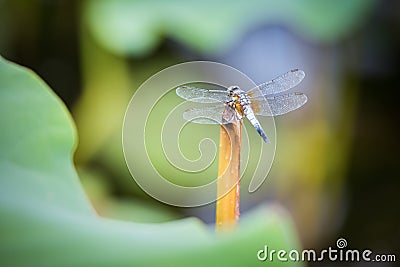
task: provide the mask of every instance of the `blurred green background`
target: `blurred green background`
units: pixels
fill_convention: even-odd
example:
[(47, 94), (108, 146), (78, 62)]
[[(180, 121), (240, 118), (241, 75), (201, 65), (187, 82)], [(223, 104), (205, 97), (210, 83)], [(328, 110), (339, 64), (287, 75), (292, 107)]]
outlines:
[[(125, 110), (131, 97), (140, 84), (157, 72), (171, 65), (192, 60), (210, 60), (227, 64), (241, 70), (257, 83), (267, 81), (293, 68), (303, 69), (307, 76), (297, 89), (309, 95), (309, 102), (298, 111), (276, 119), (277, 135), (277, 147), (275, 160), (267, 180), (257, 192), (248, 195), (245, 176), (242, 197), (242, 215), (263, 203), (273, 203), (286, 209), (292, 218), (302, 247), (320, 249), (333, 246), (339, 237), (345, 237), (352, 248), (365, 248), (388, 253), (398, 253), (400, 236), (399, 189), (399, 151), (397, 98), (400, 57), (400, 4), (395, 1), (320, 1), (312, 0), (290, 1), (203, 1), (199, 2), (177, 1), (66, 1), (61, 0), (13, 1), (1, 0), (0, 5), (0, 54), (7, 59), (32, 69), (44, 79), (68, 107), (77, 126), (79, 141), (74, 159), (84, 189), (97, 213), (104, 217), (144, 223), (159, 223), (194, 216), (209, 224), (215, 220), (214, 204), (190, 209), (171, 207), (155, 201), (140, 190), (129, 174), (122, 153), (121, 129)], [(193, 130), (195, 141), (207, 133), (218, 137), (219, 129), (215, 128)], [(164, 157), (153, 159), (159, 164), (161, 172), (169, 173)], [(166, 101), (167, 106), (179, 104), (179, 98), (171, 94)], [(208, 178), (214, 168), (198, 177)], [(159, 143), (159, 136), (154, 135), (153, 139)], [(252, 141), (258, 137), (249, 133)], [(182, 141), (188, 145), (192, 140)], [(256, 164), (249, 162), (250, 168)]]

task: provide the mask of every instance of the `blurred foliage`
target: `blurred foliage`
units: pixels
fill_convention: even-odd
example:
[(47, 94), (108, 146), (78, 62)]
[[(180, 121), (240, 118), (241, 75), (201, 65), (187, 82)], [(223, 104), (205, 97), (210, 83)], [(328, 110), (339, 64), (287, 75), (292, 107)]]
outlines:
[(84, 8), (84, 18), (97, 40), (108, 49), (118, 54), (124, 54), (138, 55), (149, 54), (160, 42), (163, 36), (167, 36), (199, 52), (206, 53), (220, 53), (232, 47), (250, 28), (267, 23), (274, 23), (286, 26), (306, 37), (316, 41), (331, 42), (342, 38), (360, 24), (372, 8), (374, 0), (352, 0), (330, 1), (308, 0), (292, 1), (288, 0), (280, 1), (245, 1), (241, 0), (237, 1), (198, 1), (194, 2), (181, 0), (167, 1), (131, 1), (121, 0), (107, 1), (89, 0)]
[[(0, 58), (0, 123), (3, 128), (0, 134), (0, 189), (0, 227), (1, 231), (0, 252), (1, 261), (4, 266), (161, 266), (255, 266), (259, 264), (255, 253), (267, 243), (275, 249), (291, 250), (299, 247), (292, 224), (286, 214), (275, 207), (264, 207), (244, 217), (239, 231), (232, 235), (217, 237), (198, 220), (194, 218), (159, 224), (129, 223), (98, 217), (87, 201), (72, 163), (72, 153), (76, 144), (76, 134), (70, 115), (62, 103), (42, 80), (31, 71)], [(273, 266), (282, 266), (288, 264), (276, 261)]]
[[(144, 55), (152, 52), (165, 35), (187, 46), (194, 51), (217, 54), (222, 52), (233, 45), (250, 29), (266, 23), (277, 23), (287, 26), (302, 35), (316, 41), (329, 42), (340, 39), (359, 25), (373, 6), (374, 1), (341, 1), (337, 2), (305, 0), (301, 1), (252, 1), (245, 4), (241, 1), (221, 1), (216, 3), (207, 1), (198, 2), (170, 1), (93, 1), (88, 0), (83, 4), (81, 31), (81, 49), (83, 72), (83, 94), (73, 111), (79, 131), (80, 143), (77, 154), (77, 162), (81, 165), (94, 157), (101, 158), (101, 163), (106, 165), (126, 181), (129, 174), (124, 169), (120, 133), (125, 106), (133, 89), (140, 85), (143, 74), (151, 75), (158, 69), (157, 65), (166, 66), (176, 63), (179, 59), (172, 56), (151, 61), (151, 67), (142, 64), (139, 68), (127, 65), (126, 55)], [(150, 143), (154, 144), (158, 139), (153, 138)], [(202, 133), (208, 132), (203, 129)]]
[[(242, 212), (271, 198), (288, 207), (295, 220), (303, 245), (324, 248), (339, 236), (349, 237), (356, 248), (374, 245), (379, 249), (399, 247), (398, 214), (394, 213), (392, 204), (398, 202), (398, 163), (397, 112), (399, 45), (399, 4), (395, 1), (320, 1), (316, 0), (282, 1), (205, 1), (199, 2), (177, 1), (127, 1), (2, 0), (0, 4), (0, 49), (7, 58), (32, 68), (50, 84), (71, 110), (78, 129), (79, 143), (75, 159), (83, 186), (96, 210), (101, 216), (139, 222), (166, 222), (190, 213), (213, 222), (212, 207), (180, 210), (162, 205), (142, 192), (133, 181), (126, 167), (122, 151), (121, 130), (125, 107), (134, 91), (144, 80), (165, 67), (188, 60), (219, 60), (235, 55), (245, 63), (238, 68), (247, 73), (249, 65), (253, 65), (269, 78), (273, 78), (268, 66), (278, 75), (282, 66), (308, 67), (307, 76), (299, 88), (308, 90), (309, 102), (302, 110), (277, 120), (278, 143), (275, 161), (267, 181), (256, 193), (249, 196), (242, 194)], [(55, 206), (64, 191), (74, 192), (68, 196), (78, 203), (85, 215), (94, 212), (82, 196), (74, 171), (55, 168), (59, 173), (47, 181), (40, 172), (29, 169), (26, 181), (3, 179), (5, 168), (1, 167), (1, 234), (7, 238), (1, 241), (1, 258), (21, 241), (20, 247), (40, 249), (37, 245), (44, 240), (52, 258), (58, 241), (65, 246), (71, 244), (68, 233), (87, 231), (91, 241), (108, 234), (97, 231), (99, 220), (94, 214), (96, 223), (90, 224), (84, 220), (85, 227), (80, 230), (73, 218), (54, 211), (61, 208)], [(8, 118), (3, 111), (8, 107), (1, 104), (1, 132), (11, 140), (21, 136), (11, 130), (37, 121), (42, 115), (16, 113)], [(160, 152), (158, 136), (148, 136), (149, 147), (154, 149), (154, 161), (165, 174), (170, 170)], [(45, 145), (48, 140), (32, 138), (37, 144), (30, 151), (33, 156), (29, 161), (42, 163), (43, 153), (59, 146)], [(254, 51), (255, 57), (248, 59), (241, 43), (252, 42), (255, 33), (265, 37), (260, 49)], [(22, 101), (26, 110), (39, 93), (19, 99), (15, 92), (1, 91), (1, 101), (13, 103), (9, 97)], [(3, 138), (0, 155), (17, 158), (19, 142), (14, 146)], [(201, 128), (187, 133), (197, 140), (210, 130)], [(40, 108), (47, 108), (44, 117), (52, 115), (52, 101), (41, 103)], [(57, 181), (56, 177), (73, 177), (59, 182), (60, 191), (47, 189)], [(46, 193), (49, 199), (45, 205), (34, 200)], [(117, 235), (138, 241), (129, 235), (131, 230), (122, 230)], [(46, 134), (59, 124), (41, 125)], [(125, 244), (125, 238), (110, 235), (111, 240)], [(29, 181), (36, 174), (39, 182), (46, 190)], [(263, 216), (243, 215), (245, 222)], [(271, 57), (275, 52), (287, 55), (284, 59)], [(248, 184), (245, 173), (241, 188), (246, 191)], [(57, 230), (45, 231), (45, 227), (55, 223)], [(257, 162), (250, 160), (248, 171), (253, 170)], [(178, 102), (171, 95), (166, 106)], [(250, 140), (256, 140), (257, 134), (249, 130)], [(113, 220), (113, 226), (101, 230), (115, 233)], [(30, 192), (31, 188), (42, 191), (37, 196)], [(159, 118), (154, 118), (154, 129), (158, 128)], [(183, 136), (182, 142), (189, 143), (191, 138)], [(269, 42), (280, 48), (270, 50)], [(260, 56), (264, 44), (266, 53)], [(50, 162), (58, 158), (49, 155)], [(61, 138), (70, 125), (61, 132)], [(38, 254), (46, 259), (44, 251)], [(104, 239), (95, 242), (109, 242)]]
[[(156, 2), (136, 1), (88, 1), (83, 5), (81, 30), (84, 94), (74, 111), (82, 145), (78, 148), (77, 163), (83, 165), (94, 158), (111, 171), (120, 191), (143, 197), (143, 192), (136, 186), (132, 186), (130, 175), (126, 171), (123, 161), (120, 132), (123, 115), (122, 107), (111, 103), (126, 104), (129, 92), (138, 87), (144, 73), (150, 76), (158, 70), (157, 64), (167, 66), (175, 63), (180, 59), (172, 54), (156, 60), (149, 59), (152, 65), (128, 66), (126, 56), (149, 57), (156, 49), (161, 41), (166, 37), (196, 53), (211, 56), (224, 54), (231, 50), (250, 30), (266, 24), (282, 25), (302, 37), (318, 43), (332, 43), (343, 39), (363, 23), (374, 6), (375, 1), (316, 1), (312, 0), (292, 1), (220, 1), (216, 3), (207, 1), (192, 3), (181, 1)], [(342, 196), (343, 175), (346, 165), (345, 156), (350, 143), (351, 130), (348, 126), (352, 121), (351, 104), (337, 115), (339, 123), (331, 125), (326, 122), (327, 112), (318, 102), (325, 103), (329, 100), (319, 92), (312, 92), (316, 94), (310, 99), (319, 99), (308, 104), (313, 106), (314, 114), (309, 116), (300, 128), (286, 127), (281, 134), (282, 145), (277, 156), (276, 165), (270, 176), (275, 178), (250, 198), (245, 190), (242, 195), (242, 204), (255, 204), (263, 200), (268, 190), (273, 190), (291, 207), (301, 231), (303, 241), (310, 246), (319, 236), (329, 234), (319, 219), (325, 212), (327, 205), (331, 207), (330, 220), (340, 213), (335, 206)], [(203, 183), (214, 176), (209, 173), (216, 172), (216, 162), (203, 173), (192, 174), (190, 178), (174, 169), (164, 157), (158, 135), (148, 136), (148, 147), (157, 170), (180, 184)], [(204, 126), (200, 127), (190, 126), (188, 137), (181, 140), (182, 147), (198, 151), (191, 144), (197, 145), (199, 140), (211, 134), (217, 136), (219, 131)], [(150, 120), (153, 133), (160, 133), (163, 119), (162, 110), (176, 106), (178, 98), (171, 96), (160, 104), (158, 110)], [(252, 160), (242, 178), (242, 190), (246, 189), (258, 162)], [(337, 178), (329, 187), (334, 190), (324, 197), (331, 175)], [(314, 75), (329, 79), (330, 73), (324, 73), (322, 69)], [(258, 143), (257, 136), (252, 136), (250, 146), (255, 147)], [(308, 192), (302, 196), (293, 191), (297, 187)], [(313, 88), (326, 87), (322, 82), (313, 84)], [(292, 157), (300, 159), (292, 162), (286, 160)], [(99, 120), (103, 113), (107, 113), (104, 119)], [(301, 156), (305, 150), (310, 152), (305, 156)], [(340, 118), (346, 118), (343, 125)], [(335, 136), (343, 136), (338, 141)], [(302, 143), (295, 142), (302, 139)]]
[(169, 206), (163, 205), (157, 202), (155, 203), (149, 203), (148, 201), (137, 199), (133, 201), (127, 198), (116, 198), (112, 196), (111, 187), (108, 177), (97, 170), (93, 170), (88, 168), (82, 168), (78, 170), (79, 177), (86, 194), (89, 196), (91, 202), (99, 215), (104, 217), (127, 221), (149, 223), (156, 223), (165, 222), (178, 219), (182, 217), (172, 210)]

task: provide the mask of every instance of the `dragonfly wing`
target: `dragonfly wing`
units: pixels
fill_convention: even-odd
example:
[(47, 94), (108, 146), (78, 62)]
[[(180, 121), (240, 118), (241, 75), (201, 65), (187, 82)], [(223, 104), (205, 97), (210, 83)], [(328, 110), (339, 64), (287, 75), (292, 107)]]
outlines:
[(263, 95), (265, 96), (273, 94), (277, 94), (283, 92), (292, 88), (299, 84), (303, 79), (305, 75), (304, 71), (298, 69), (294, 69), (268, 82), (259, 85), (255, 88), (251, 90), (247, 93), (250, 97), (259, 97)]
[(265, 98), (257, 98), (251, 100), (251, 106), (253, 110), (256, 115), (267, 116), (275, 116), (285, 114), (289, 112), (297, 109), (304, 105), (307, 101), (307, 96), (302, 93), (294, 92), (296, 93), (291, 93), (287, 94), (272, 96)]
[(230, 107), (225, 105), (221, 103), (216, 105), (209, 106), (205, 106), (200, 108), (193, 108), (186, 110), (183, 114), (183, 118), (188, 121), (200, 124), (224, 124), (236, 121), (237, 117), (235, 110)]
[(207, 103), (213, 103), (222, 102), (224, 103), (229, 100), (229, 95), (228, 97), (227, 91), (221, 90), (212, 90), (193, 87), (187, 86), (181, 86), (176, 89), (176, 94), (182, 98), (186, 100), (194, 102)]

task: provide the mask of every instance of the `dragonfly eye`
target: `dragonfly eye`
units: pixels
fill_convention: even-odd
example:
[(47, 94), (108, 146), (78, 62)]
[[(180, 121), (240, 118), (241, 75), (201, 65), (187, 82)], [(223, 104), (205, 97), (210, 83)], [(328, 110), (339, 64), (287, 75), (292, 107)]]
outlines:
[(237, 90), (239, 90), (241, 89), (237, 86), (230, 86), (228, 89), (230, 96), (233, 96), (235, 94)]

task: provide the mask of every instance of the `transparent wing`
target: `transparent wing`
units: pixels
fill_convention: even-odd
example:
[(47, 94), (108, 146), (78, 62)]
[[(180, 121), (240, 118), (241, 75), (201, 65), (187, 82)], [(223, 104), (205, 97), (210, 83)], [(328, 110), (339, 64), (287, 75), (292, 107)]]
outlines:
[(194, 102), (207, 103), (213, 103), (222, 102), (224, 103), (229, 100), (229, 97), (226, 90), (211, 90), (193, 87), (187, 86), (181, 86), (176, 89), (176, 94), (182, 98), (186, 100)]
[(236, 121), (237, 119), (236, 113), (234, 109), (221, 103), (216, 105), (209, 106), (205, 106), (200, 108), (193, 108), (186, 110), (183, 114), (183, 118), (188, 121), (200, 124), (224, 124)]
[(295, 110), (304, 105), (307, 101), (307, 96), (302, 93), (294, 92), (296, 93), (292, 93), (281, 95), (267, 97), (266, 99), (262, 98), (251, 99), (251, 106), (253, 111), (256, 115), (267, 116), (275, 116), (285, 114), (291, 111)]
[(294, 69), (268, 82), (259, 85), (255, 88), (246, 93), (249, 95), (247, 96), (255, 98), (263, 95), (266, 96), (273, 94), (277, 94), (283, 92), (292, 88), (299, 84), (303, 79), (305, 75), (304, 71), (298, 69)]

